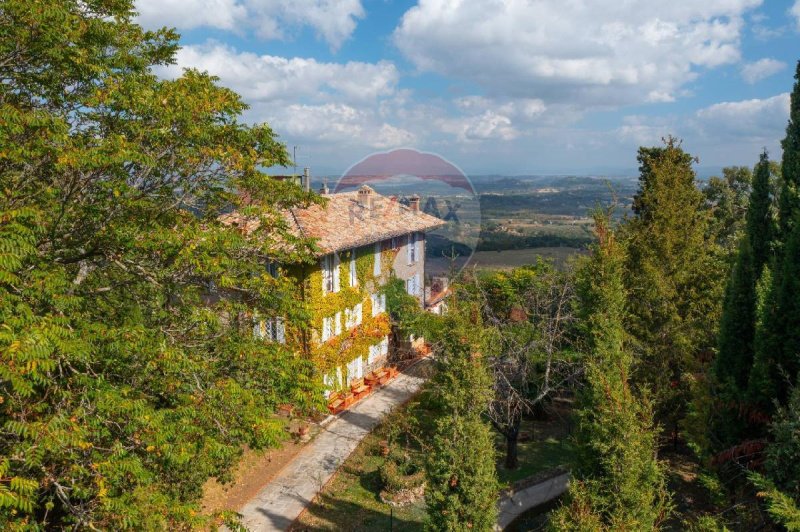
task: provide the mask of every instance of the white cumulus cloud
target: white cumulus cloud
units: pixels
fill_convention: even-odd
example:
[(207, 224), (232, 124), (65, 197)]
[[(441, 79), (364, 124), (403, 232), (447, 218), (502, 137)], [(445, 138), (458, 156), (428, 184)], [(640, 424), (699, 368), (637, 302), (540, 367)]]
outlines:
[(417, 135), (404, 128), (392, 123), (394, 117), (385, 111), (395, 100), (402, 101), (405, 95), (397, 89), (399, 74), (397, 68), (388, 61), (369, 63), (353, 61), (344, 63), (323, 62), (308, 58), (291, 58), (242, 52), (222, 43), (211, 41), (201, 45), (191, 45), (178, 50), (176, 64), (161, 68), (159, 72), (166, 79), (180, 76), (184, 68), (196, 68), (219, 77), (221, 84), (236, 91), (252, 107), (246, 113), (247, 119), (268, 123), (285, 138), (298, 142), (329, 146), (364, 146), (381, 149), (412, 145), (417, 141)]
[(795, 20), (798, 28), (800, 28), (800, 0), (795, 0), (795, 2), (790, 11), (790, 14), (795, 17)]
[(431, 71), (481, 85), (489, 94), (540, 99), (546, 103), (569, 102), (586, 107), (637, 104), (650, 101), (670, 101), (680, 94), (681, 88), (696, 77), (699, 70), (738, 62), (740, 58), (740, 40), (744, 13), (761, 4), (762, 0), (673, 0), (669, 2), (602, 0), (587, 2), (552, 0), (523, 1), (519, 0), (420, 0), (418, 4), (406, 12), (393, 36), (398, 49), (422, 71)]
[(747, 83), (752, 84), (771, 76), (781, 71), (787, 66), (786, 63), (770, 58), (762, 58), (760, 60), (750, 63), (744, 65), (741, 70), (742, 77)]
[(223, 84), (235, 90), (249, 102), (268, 100), (295, 99), (305, 97), (316, 97), (326, 100), (366, 101), (390, 95), (395, 91), (399, 76), (397, 69), (391, 62), (366, 63), (362, 62), (328, 63), (306, 58), (289, 58), (238, 51), (229, 46), (214, 41), (201, 45), (185, 46), (178, 51), (175, 64), (162, 69), (162, 74), (169, 77), (179, 76), (183, 68), (195, 68), (219, 76)]
[(187, 29), (206, 27), (231, 31), (252, 30), (262, 38), (271, 39), (286, 39), (294, 31), (303, 27), (310, 27), (335, 50), (352, 35), (358, 22), (366, 15), (360, 0), (136, 0), (136, 8), (139, 13), (139, 21), (144, 27), (153, 28), (165, 26)]
[(705, 137), (718, 139), (735, 138), (756, 143), (774, 144), (778, 140), (783, 137), (789, 115), (790, 99), (789, 93), (783, 93), (769, 98), (717, 103), (697, 111), (694, 126)]
[(325, 144), (339, 146), (348, 145), (384, 149), (413, 145), (417, 139), (413, 133), (382, 121), (371, 108), (358, 108), (342, 103), (330, 103), (321, 105), (299, 104), (292, 104), (285, 107), (263, 110), (271, 125), (284, 134), (293, 138), (304, 139)]

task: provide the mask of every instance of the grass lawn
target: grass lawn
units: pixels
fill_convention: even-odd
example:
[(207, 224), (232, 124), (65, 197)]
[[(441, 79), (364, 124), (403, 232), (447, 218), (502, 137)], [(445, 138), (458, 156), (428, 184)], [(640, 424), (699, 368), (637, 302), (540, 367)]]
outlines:
[[(379, 494), (382, 488), (378, 470), (385, 460), (380, 454), (380, 442), (393, 436), (390, 432), (395, 433), (393, 440), (395, 445), (403, 445), (413, 457), (421, 462), (423, 457), (413, 439), (405, 437), (406, 431), (398, 431), (398, 427), (406, 427), (410, 417), (409, 413), (424, 411), (426, 394), (422, 392), (407, 405), (389, 415), (384, 422), (364, 439), (317, 498), (300, 517), (293, 527), (293, 531), (318, 530), (333, 530), (366, 531), (379, 530), (416, 531), (421, 529), (426, 517), (426, 510), (424, 500), (402, 507), (393, 507), (381, 501)], [(430, 416), (421, 415), (417, 418), (430, 419)]]
[(496, 439), (498, 451), (498, 476), (502, 484), (509, 485), (559, 466), (569, 467), (571, 462), (572, 448), (569, 439), (569, 428), (568, 417), (569, 411), (565, 408), (552, 408), (547, 420), (535, 420), (523, 419), (521, 432), (530, 434), (530, 440), (518, 444), (519, 467), (512, 470), (506, 469), (503, 464), (504, 458), (505, 441), (499, 434)]
[[(393, 446), (400, 445), (417, 461), (422, 465), (424, 456), (413, 435), (429, 433), (430, 426), (424, 426), (433, 420), (433, 412), (426, 407), (426, 393), (422, 392), (403, 408), (394, 412), (377, 428), (365, 438), (318, 497), (300, 517), (293, 527), (293, 531), (320, 530), (341, 530), (356, 531), (379, 530), (414, 531), (421, 529), (426, 519), (426, 507), (423, 499), (408, 506), (393, 508), (381, 501), (379, 494), (382, 489), (379, 470), (385, 459), (380, 454), (380, 441), (391, 440)], [(570, 449), (568, 442), (568, 410), (564, 408), (553, 408), (547, 420), (542, 421), (524, 420), (522, 430), (530, 434), (530, 440), (519, 445), (520, 468), (509, 471), (502, 466), (504, 445), (502, 438), (498, 438), (498, 475), (504, 486), (558, 466), (569, 464)]]

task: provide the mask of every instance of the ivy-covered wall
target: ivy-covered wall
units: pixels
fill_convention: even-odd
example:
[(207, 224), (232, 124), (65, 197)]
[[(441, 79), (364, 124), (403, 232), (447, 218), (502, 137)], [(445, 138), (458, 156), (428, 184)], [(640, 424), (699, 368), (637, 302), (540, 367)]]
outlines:
[[(390, 277), (396, 251), (391, 249), (383, 249), (381, 253), (381, 275), (374, 276), (374, 245), (369, 245), (353, 250), (339, 252), (340, 261), (339, 268), (340, 290), (335, 293), (322, 294), (322, 271), (319, 264), (307, 266), (302, 274), (302, 295), (309, 317), (308, 322), (292, 330), (291, 336), (302, 338), (302, 330), (305, 329), (305, 344), (301, 347), (311, 358), (321, 377), (324, 373), (334, 376), (337, 367), (341, 369), (343, 379), (342, 384), (346, 387), (347, 364), (359, 356), (366, 362), (370, 347), (378, 343), (390, 333), (390, 323), (386, 312), (373, 317), (371, 295), (379, 292), (381, 287)], [(323, 343), (320, 341), (324, 318), (334, 316), (338, 312), (342, 312), (342, 332)], [(362, 304), (362, 323), (349, 331), (345, 326), (345, 309), (352, 309), (358, 303)], [(354, 287), (350, 287), (350, 261), (352, 252), (356, 252), (356, 275), (359, 283)]]

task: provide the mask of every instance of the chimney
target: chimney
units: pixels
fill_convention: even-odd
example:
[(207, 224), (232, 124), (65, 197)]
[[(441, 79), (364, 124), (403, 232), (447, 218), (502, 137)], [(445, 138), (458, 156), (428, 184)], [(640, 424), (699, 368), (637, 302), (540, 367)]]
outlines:
[(375, 195), (373, 189), (366, 185), (362, 185), (358, 190), (357, 195), (358, 199), (358, 203), (364, 208), (368, 210), (372, 210), (374, 203), (374, 199)]
[(409, 207), (412, 212), (417, 213), (419, 212), (420, 202), (420, 196), (416, 194), (413, 194), (409, 199)]
[(303, 181), (303, 185), (306, 192), (310, 192), (310, 169), (307, 167), (304, 168)]

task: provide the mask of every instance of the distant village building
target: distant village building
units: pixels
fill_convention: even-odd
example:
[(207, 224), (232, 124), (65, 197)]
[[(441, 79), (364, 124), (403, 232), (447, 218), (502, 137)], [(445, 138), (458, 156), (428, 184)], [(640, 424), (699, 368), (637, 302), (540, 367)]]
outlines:
[[(287, 323), (280, 319), (254, 320), (254, 334), (264, 340), (285, 343), (297, 352), (310, 357), (323, 379), (326, 395), (348, 389), (352, 383), (385, 366), (390, 352), (391, 329), (386, 309), (386, 299), (380, 288), (393, 276), (403, 280), (407, 292), (418, 299), (422, 307), (425, 303), (425, 232), (445, 224), (442, 220), (421, 212), (418, 197), (412, 197), (408, 205), (403, 205), (395, 198), (384, 197), (364, 184), (356, 191), (321, 195), (327, 200), (325, 204), (290, 209), (284, 215), (292, 231), (299, 236), (315, 239), (319, 251), (317, 264), (271, 265), (271, 273), (291, 276), (297, 283), (299, 296), (308, 311), (311, 320), (306, 325)], [(236, 212), (220, 217), (221, 222), (239, 226), (248, 231), (254, 229)]]

